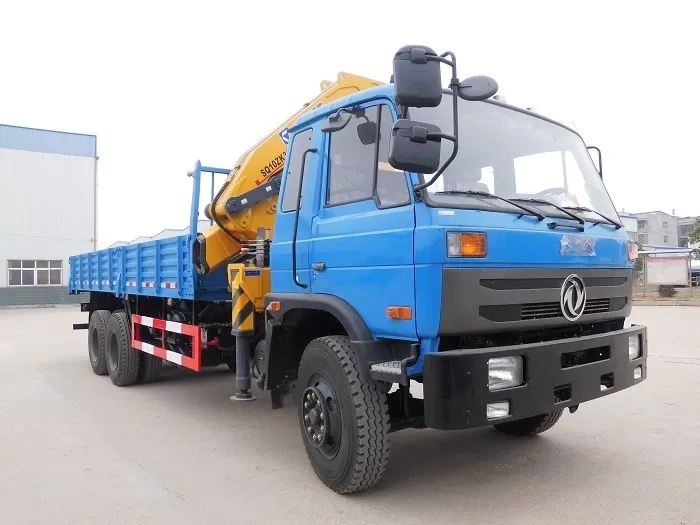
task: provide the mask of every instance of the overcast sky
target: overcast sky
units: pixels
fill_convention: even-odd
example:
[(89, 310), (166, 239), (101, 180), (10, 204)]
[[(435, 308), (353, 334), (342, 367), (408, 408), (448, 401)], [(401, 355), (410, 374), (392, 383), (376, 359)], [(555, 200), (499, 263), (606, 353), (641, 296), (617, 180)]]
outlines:
[(700, 39), (692, 2), (657, 1), (655, 9), (636, 2), (453, 2), (409, 2), (354, 1), (350, 2), (228, 2), (196, 1), (178, 9), (173, 2), (0, 0), (0, 123), (96, 134), (99, 160), (98, 233), (100, 247), (170, 227), (181, 228), (188, 224), (190, 181), (185, 175), (199, 158), (206, 164), (230, 168), (243, 151), (274, 129), (319, 92), (320, 80), (334, 80), (340, 70), (389, 81), (394, 51), (404, 44), (419, 44), (456, 52), (461, 78), (482, 73), (495, 77), (507, 102), (533, 107), (545, 114), (576, 125), (588, 143), (603, 149), (605, 182), (619, 211), (675, 210), (678, 215), (700, 215), (700, 173), (697, 160), (699, 145)]

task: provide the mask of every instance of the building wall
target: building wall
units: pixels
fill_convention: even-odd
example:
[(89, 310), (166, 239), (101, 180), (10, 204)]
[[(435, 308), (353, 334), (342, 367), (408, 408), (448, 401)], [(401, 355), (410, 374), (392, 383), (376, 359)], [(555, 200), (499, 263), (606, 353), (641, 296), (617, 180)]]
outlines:
[[(50, 304), (79, 301), (78, 296), (71, 297), (67, 295), (68, 259), (70, 255), (93, 250), (95, 245), (96, 137), (0, 125), (0, 305), (17, 304)], [(28, 273), (18, 272), (7, 265), (16, 265), (15, 261), (20, 261), (22, 266), (57, 266), (61, 260), (60, 284), (35, 285), (49, 274), (42, 268), (32, 270), (35, 286), (14, 286), (18, 274), (29, 280)], [(51, 276), (55, 283), (57, 275), (54, 271)]]
[(619, 213), (619, 216), (626, 231), (629, 240), (637, 242), (637, 219), (635, 216)]
[(633, 214), (637, 217), (638, 231), (638, 241), (644, 244), (659, 245), (678, 246), (678, 238), (677, 217), (660, 211), (652, 212)]

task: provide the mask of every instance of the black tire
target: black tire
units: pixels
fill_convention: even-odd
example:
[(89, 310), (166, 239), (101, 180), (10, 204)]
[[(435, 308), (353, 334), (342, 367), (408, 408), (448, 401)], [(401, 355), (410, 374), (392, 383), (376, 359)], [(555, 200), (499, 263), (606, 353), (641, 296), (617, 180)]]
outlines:
[(106, 351), (106, 359), (108, 372), (113, 383), (117, 386), (126, 386), (134, 384), (137, 380), (140, 367), (140, 352), (131, 347), (130, 326), (127, 314), (123, 310), (112, 313), (108, 322), (108, 333)]
[(562, 416), (564, 410), (555, 410), (553, 412), (523, 419), (494, 425), (497, 430), (506, 434), (517, 436), (532, 436), (543, 432), (553, 427)]
[[(325, 484), (337, 493), (346, 494), (365, 490), (379, 482), (387, 468), (390, 450), (388, 410), (385, 387), (361, 373), (359, 362), (347, 336), (326, 336), (314, 340), (306, 347), (301, 360), (298, 377), (298, 413), (302, 438), (309, 459), (317, 476)], [(318, 387), (318, 395), (314, 399), (322, 398), (324, 411), (319, 409), (312, 415), (317, 422), (327, 422), (319, 429), (325, 429), (326, 434), (317, 445), (313, 445), (305, 419), (307, 387)], [(328, 415), (319, 418), (319, 413)]]
[(163, 359), (145, 352), (140, 352), (140, 357), (139, 370), (137, 380), (139, 383), (146, 384), (156, 381), (160, 376), (163, 364)]
[(90, 316), (88, 331), (88, 350), (90, 363), (93, 371), (96, 375), (103, 376), (108, 374), (105, 352), (107, 341), (107, 324), (110, 316), (110, 312), (106, 310), (96, 310)]

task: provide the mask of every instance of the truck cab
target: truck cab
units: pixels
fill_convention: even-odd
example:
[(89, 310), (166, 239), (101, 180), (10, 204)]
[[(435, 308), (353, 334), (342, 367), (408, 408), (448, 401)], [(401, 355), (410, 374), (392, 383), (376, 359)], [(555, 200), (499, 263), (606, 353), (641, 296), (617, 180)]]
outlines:
[(423, 384), (424, 401), (417, 405), (408, 393), (401, 401), (404, 419), (439, 430), (491, 425), (523, 432), (525, 420), (556, 421), (566, 407), (575, 412), (580, 403), (635, 385), (646, 377), (646, 328), (624, 324), (631, 311), (635, 244), (630, 242), (586, 144), (576, 131), (534, 112), (506, 104), (492, 97), (462, 97), (445, 88), (431, 104), (399, 105), (402, 87), (395, 83), (367, 89), (306, 113), (289, 132), (289, 150), (283, 175), (270, 256), (270, 291), (265, 301), (279, 309), (269, 315), (273, 325), (292, 311), (331, 312), (313, 319), (322, 323), (340, 322), (372, 379), (407, 385), (412, 379)]

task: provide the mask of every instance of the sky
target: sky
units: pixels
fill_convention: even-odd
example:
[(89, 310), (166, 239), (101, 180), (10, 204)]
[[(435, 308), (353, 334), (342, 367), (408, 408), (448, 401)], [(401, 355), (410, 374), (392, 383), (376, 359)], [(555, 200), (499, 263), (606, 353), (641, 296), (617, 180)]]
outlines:
[(563, 2), (545, 1), (509, 2), (385, 2), (358, 0), (351, 2), (216, 2), (204, 0), (184, 3), (123, 0), (119, 2), (0, 0), (0, 123), (98, 135), (98, 247), (188, 225), (191, 181), (186, 175), (198, 159), (206, 165), (231, 168), (240, 155), (318, 94), (321, 80), (334, 80), (340, 70), (388, 82), (395, 50), (410, 43), (456, 53), (460, 78), (482, 73), (494, 77), (507, 101), (574, 125), (587, 142), (603, 149), (604, 181), (619, 212), (660, 210), (679, 215), (700, 215), (700, 172), (695, 154), (700, 146), (700, 106), (695, 98), (700, 91), (700, 71), (697, 66), (700, 42), (691, 2)]

